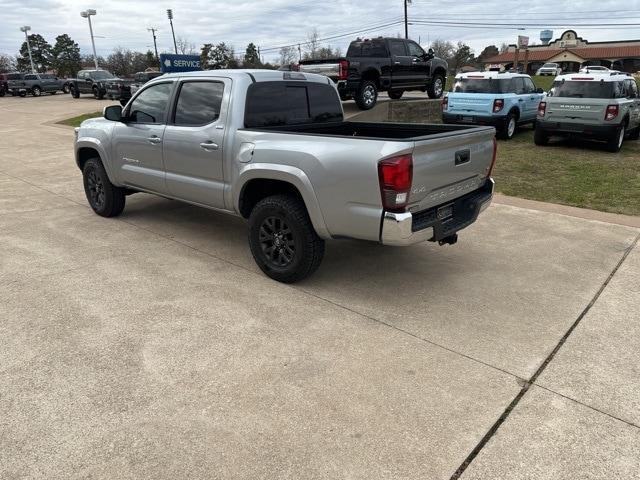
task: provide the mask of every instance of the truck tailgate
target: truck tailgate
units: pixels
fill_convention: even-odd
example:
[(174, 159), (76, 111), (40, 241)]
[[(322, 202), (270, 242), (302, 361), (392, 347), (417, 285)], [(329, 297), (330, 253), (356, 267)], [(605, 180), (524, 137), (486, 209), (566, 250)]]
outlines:
[(413, 153), (413, 178), (409, 201), (408, 209), (413, 212), (434, 207), (455, 199), (481, 187), (485, 182), (493, 161), (495, 144), (495, 132), (494, 128), (480, 127), (449, 135), (438, 135), (434, 137), (415, 141)]
[(340, 69), (340, 64), (335, 61), (331, 61), (326, 63), (304, 64), (299, 64), (299, 71), (304, 73), (308, 73), (317, 74), (323, 75), (333, 79), (337, 79), (339, 75)]

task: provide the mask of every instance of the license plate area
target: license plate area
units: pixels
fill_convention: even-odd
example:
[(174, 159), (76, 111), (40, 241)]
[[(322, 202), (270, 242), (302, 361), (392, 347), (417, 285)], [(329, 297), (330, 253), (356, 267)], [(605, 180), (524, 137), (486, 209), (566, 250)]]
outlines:
[(442, 206), (438, 208), (436, 212), (437, 219), (441, 221), (446, 221), (452, 218), (453, 216), (454, 205), (453, 203)]
[(473, 116), (462, 116), (462, 122), (469, 123), (474, 123), (475, 119), (475, 117)]

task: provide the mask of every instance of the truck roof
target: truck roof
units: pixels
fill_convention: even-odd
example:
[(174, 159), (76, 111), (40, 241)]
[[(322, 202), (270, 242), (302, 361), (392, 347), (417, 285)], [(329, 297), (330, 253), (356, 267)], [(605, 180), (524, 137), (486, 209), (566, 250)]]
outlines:
[(458, 79), (464, 78), (479, 79), (507, 79), (523, 77), (530, 78), (530, 76), (526, 74), (511, 72), (485, 71), (477, 71), (473, 72), (469, 72), (457, 74), (455, 78)]
[(248, 76), (257, 82), (292, 80), (302, 80), (311, 81), (319, 83), (333, 83), (326, 76), (316, 74), (291, 71), (284, 71), (260, 69), (220, 69), (216, 70), (209, 70), (199, 71), (170, 73), (163, 75), (163, 78), (216, 77), (226, 77), (232, 79), (244, 79)]
[(560, 75), (555, 78), (555, 81), (591, 81), (614, 82), (631, 78), (633, 78), (632, 75), (625, 72), (611, 71), (589, 71), (591, 72), (577, 73), (573, 73)]

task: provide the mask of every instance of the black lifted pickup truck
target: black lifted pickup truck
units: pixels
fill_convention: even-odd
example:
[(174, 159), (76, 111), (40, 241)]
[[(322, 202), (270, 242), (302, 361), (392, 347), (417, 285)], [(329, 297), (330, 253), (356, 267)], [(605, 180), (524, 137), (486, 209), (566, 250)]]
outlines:
[(299, 67), (300, 72), (324, 74), (337, 83), (338, 91), (342, 100), (354, 99), (359, 108), (365, 110), (372, 108), (376, 104), (378, 92), (387, 91), (390, 98), (400, 99), (404, 91), (418, 90), (427, 92), (430, 98), (440, 98), (444, 92), (448, 65), (444, 60), (436, 57), (431, 49), (426, 53), (419, 44), (412, 40), (395, 38), (379, 38), (370, 39), (358, 39), (350, 43), (346, 57), (329, 59), (301, 61)]
[(71, 96), (78, 99), (82, 93), (91, 94), (97, 99), (102, 100), (107, 92), (107, 83), (114, 82), (123, 81), (108, 71), (104, 70), (82, 70), (78, 72), (77, 78), (69, 80), (69, 88)]

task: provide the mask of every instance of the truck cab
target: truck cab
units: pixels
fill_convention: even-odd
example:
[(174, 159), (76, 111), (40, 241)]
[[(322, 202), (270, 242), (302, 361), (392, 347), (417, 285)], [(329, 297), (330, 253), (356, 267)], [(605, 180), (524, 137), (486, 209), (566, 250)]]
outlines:
[(640, 99), (638, 85), (630, 74), (619, 72), (590, 72), (557, 76), (547, 97), (539, 106), (537, 113), (536, 131), (534, 139), (537, 145), (546, 145), (552, 136), (570, 136), (605, 141), (609, 151), (618, 152), (626, 138), (637, 140), (640, 133)]
[(442, 104), (442, 115), (443, 123), (452, 124), (465, 124), (490, 125), (496, 128), (500, 137), (507, 140), (512, 138), (516, 131), (517, 126), (535, 122), (539, 102), (545, 97), (542, 89), (536, 88), (530, 76), (525, 74), (495, 72), (472, 72), (457, 75), (451, 91), (444, 98)]

